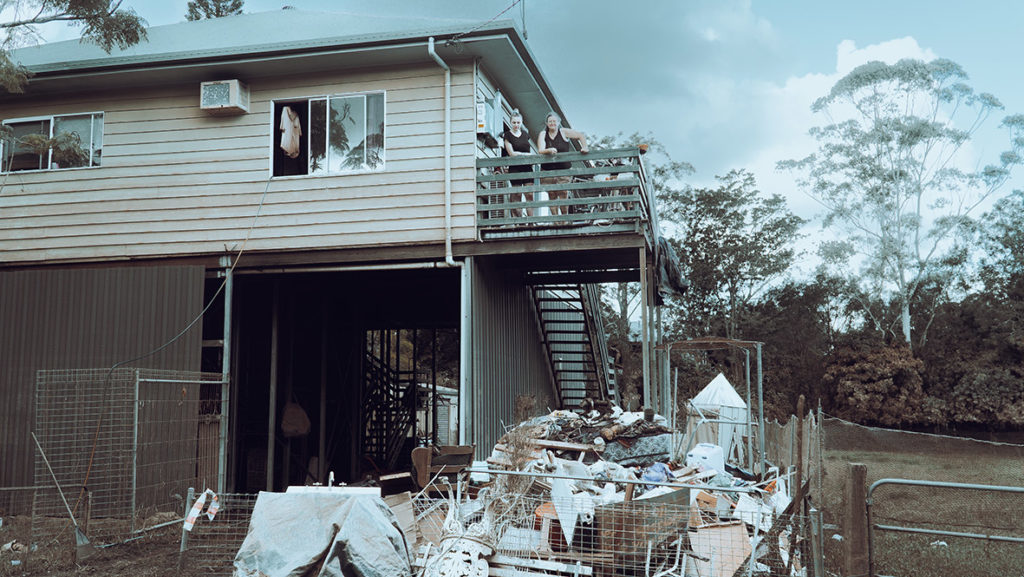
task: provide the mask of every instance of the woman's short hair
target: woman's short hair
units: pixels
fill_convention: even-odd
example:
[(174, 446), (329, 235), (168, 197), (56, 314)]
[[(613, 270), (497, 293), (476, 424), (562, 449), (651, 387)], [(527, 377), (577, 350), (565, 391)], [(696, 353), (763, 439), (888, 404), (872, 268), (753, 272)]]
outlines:
[(552, 111), (550, 111), (547, 115), (545, 120), (545, 124), (549, 118), (555, 118), (558, 122), (560, 125), (562, 120), (560, 116), (556, 112)]

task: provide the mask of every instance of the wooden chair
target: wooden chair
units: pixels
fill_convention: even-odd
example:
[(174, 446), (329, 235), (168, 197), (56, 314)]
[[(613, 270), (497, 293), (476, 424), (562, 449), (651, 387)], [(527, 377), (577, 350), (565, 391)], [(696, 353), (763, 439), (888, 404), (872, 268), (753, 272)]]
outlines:
[(434, 490), (445, 490), (445, 484), (434, 478), (444, 477), (448, 480), (454, 481), (460, 473), (472, 464), (475, 449), (475, 445), (449, 445), (447, 446), (420, 447), (414, 448), (411, 455), (413, 467), (414, 479), (418, 487), (422, 489), (427, 488)]

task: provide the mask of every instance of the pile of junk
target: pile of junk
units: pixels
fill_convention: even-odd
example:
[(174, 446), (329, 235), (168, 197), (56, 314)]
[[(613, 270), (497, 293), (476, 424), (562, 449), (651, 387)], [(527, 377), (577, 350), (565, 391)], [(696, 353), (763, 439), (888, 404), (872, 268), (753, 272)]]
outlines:
[[(331, 527), (360, 527), (355, 538), (311, 575), (369, 575), (402, 574), (432, 577), (641, 575), (647, 577), (731, 577), (735, 575), (808, 575), (801, 553), (806, 545), (793, 517), (794, 504), (806, 497), (806, 486), (795, 471), (782, 473), (771, 465), (760, 475), (733, 464), (749, 450), (749, 414), (729, 382), (712, 383), (719, 392), (710, 404), (698, 396), (691, 403), (684, 443), (663, 416), (649, 410), (630, 412), (610, 403), (587, 402), (580, 411), (557, 410), (519, 423), (504, 434), (485, 461), (451, 462), (440, 449), (432, 448), (429, 477), (416, 495), (406, 492), (373, 499), (377, 506), (346, 506), (345, 515), (357, 514), (364, 522), (357, 525), (330, 518)], [(256, 575), (254, 563), (245, 563), (245, 544), (235, 561), (236, 575)], [(339, 569), (335, 574), (325, 569), (330, 562)], [(362, 543), (368, 553), (352, 552)], [(716, 427), (698, 427), (712, 421)]]

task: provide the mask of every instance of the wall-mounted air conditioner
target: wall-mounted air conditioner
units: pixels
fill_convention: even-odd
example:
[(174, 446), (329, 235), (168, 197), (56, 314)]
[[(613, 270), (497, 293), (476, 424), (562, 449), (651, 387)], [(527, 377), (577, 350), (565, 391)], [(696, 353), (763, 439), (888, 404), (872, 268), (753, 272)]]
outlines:
[(247, 113), (249, 108), (249, 91), (247, 85), (236, 79), (229, 80), (202, 82), (200, 89), (200, 105), (201, 109), (213, 114), (236, 114)]

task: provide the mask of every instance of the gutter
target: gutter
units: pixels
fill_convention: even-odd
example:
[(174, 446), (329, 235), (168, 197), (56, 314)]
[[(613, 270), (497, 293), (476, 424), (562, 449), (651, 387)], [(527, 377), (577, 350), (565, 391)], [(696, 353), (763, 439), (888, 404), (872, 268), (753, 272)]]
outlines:
[(436, 54), (434, 37), (429, 37), (427, 47), (428, 53), (444, 71), (444, 147), (445, 227), (445, 261), (450, 266), (455, 266), (452, 249), (452, 210), (451, 187), (451, 75), (450, 67)]

